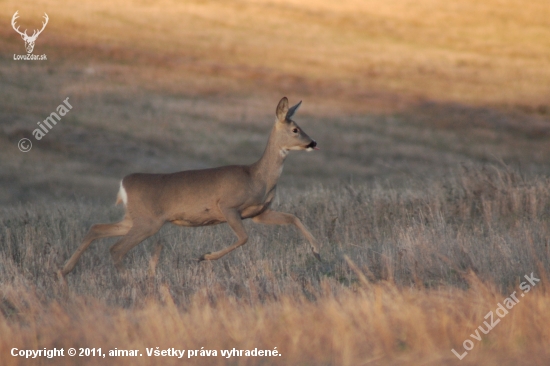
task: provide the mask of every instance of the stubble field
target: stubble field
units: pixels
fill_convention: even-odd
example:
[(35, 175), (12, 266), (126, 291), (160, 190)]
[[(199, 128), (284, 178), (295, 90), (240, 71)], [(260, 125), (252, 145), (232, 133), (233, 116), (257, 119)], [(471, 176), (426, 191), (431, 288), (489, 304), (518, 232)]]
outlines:
[[(1, 365), (203, 364), (208, 365), (450, 365), (547, 365), (550, 320), (548, 282), (550, 266), (549, 230), (550, 88), (550, 10), (544, 1), (450, 1), (323, 2), (210, 1), (95, 1), (66, 7), (57, 1), (4, 2), (2, 9), (0, 76), (0, 353)], [(260, 157), (273, 121), (276, 102), (284, 95), (305, 102), (294, 120), (321, 146), (321, 151), (288, 155), (274, 208), (297, 215), (321, 243), (322, 262), (315, 261), (305, 240), (291, 228), (262, 226), (245, 222), (250, 238), (246, 245), (218, 261), (197, 263), (199, 255), (228, 246), (235, 238), (227, 225), (189, 229), (167, 226), (128, 254), (125, 273), (116, 272), (107, 252), (115, 238), (91, 245), (64, 286), (54, 276), (93, 223), (118, 221), (123, 210), (113, 205), (120, 178), (132, 172), (166, 172), (231, 164), (250, 164)], [(24, 54), (23, 42), (8, 23), (18, 9), (22, 28), (38, 28), (44, 11), (51, 20), (36, 42), (34, 54), (47, 54), (48, 61), (15, 61), (12, 54)], [(38, 142), (31, 133), (67, 96), (74, 108)], [(70, 348), (139, 350), (139, 357), (68, 357)], [(30, 359), (10, 355), (13, 350), (64, 349), (65, 357)], [(223, 357), (220, 350), (275, 350), (280, 356)], [(192, 358), (147, 356), (156, 349), (198, 350)], [(32, 150), (22, 154), (16, 145), (23, 136), (32, 139)], [(217, 356), (201, 356), (201, 352), (216, 350)]]

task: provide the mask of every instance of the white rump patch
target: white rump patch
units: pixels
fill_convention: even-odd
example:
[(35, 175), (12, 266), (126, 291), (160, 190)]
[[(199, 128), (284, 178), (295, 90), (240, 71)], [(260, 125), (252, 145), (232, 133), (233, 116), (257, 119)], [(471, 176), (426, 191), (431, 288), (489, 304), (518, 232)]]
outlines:
[(118, 196), (122, 201), (125, 206), (127, 205), (127, 193), (124, 187), (123, 188), (123, 184), (122, 179), (120, 183), (120, 188), (118, 194)]

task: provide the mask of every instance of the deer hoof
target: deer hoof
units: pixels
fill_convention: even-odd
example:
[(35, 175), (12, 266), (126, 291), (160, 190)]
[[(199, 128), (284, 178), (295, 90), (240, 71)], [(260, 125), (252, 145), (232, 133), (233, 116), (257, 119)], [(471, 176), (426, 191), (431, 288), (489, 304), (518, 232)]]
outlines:
[(321, 263), (322, 261), (322, 260), (319, 253), (315, 252), (313, 252), (314, 255), (316, 259), (320, 261)]
[(66, 283), (65, 275), (61, 269), (60, 269), (56, 271), (56, 274), (59, 281), (63, 283), (65, 282)]
[(203, 260), (207, 260), (209, 259), (205, 257), (210, 254), (212, 253), (210, 252), (208, 252), (204, 254), (198, 259), (198, 262), (205, 261)]

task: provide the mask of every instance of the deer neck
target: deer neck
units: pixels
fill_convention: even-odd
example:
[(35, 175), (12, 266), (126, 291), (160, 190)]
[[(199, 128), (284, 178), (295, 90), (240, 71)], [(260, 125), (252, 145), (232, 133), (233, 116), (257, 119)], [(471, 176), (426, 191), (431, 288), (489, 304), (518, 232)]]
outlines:
[(275, 126), (270, 135), (266, 148), (261, 158), (251, 166), (252, 173), (255, 179), (266, 185), (266, 191), (270, 191), (276, 184), (282, 172), (285, 159), (289, 151), (284, 149), (278, 143), (276, 133)]

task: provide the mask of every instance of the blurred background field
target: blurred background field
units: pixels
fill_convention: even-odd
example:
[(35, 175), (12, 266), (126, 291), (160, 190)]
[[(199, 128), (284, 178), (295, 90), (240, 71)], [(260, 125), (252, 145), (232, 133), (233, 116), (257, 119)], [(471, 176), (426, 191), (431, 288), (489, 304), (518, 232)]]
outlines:
[[(519, 279), (532, 271), (543, 277), (550, 268), (548, 241), (550, 134), (550, 7), (546, 0), (360, 1), (82, 1), (37, 1), (1, 1), (0, 14), (0, 151), (0, 353), (4, 361), (12, 347), (27, 348), (54, 347), (172, 347), (175, 336), (187, 347), (278, 347), (287, 359), (194, 360), (210, 364), (313, 364), (336, 365), (377, 364), (458, 364), (450, 348), (458, 349), (498, 301), (517, 288)], [(276, 207), (299, 215), (322, 244), (323, 263), (315, 263), (301, 237), (291, 229), (249, 226), (250, 242), (219, 262), (197, 264), (192, 261), (206, 250), (220, 249), (233, 239), (226, 226), (192, 229), (168, 227), (130, 253), (127, 260), (130, 276), (117, 275), (108, 256), (109, 239), (93, 245), (70, 276), (67, 294), (52, 274), (74, 250), (92, 223), (118, 220), (122, 210), (113, 206), (120, 178), (132, 172), (165, 172), (253, 162), (261, 155), (274, 119), (275, 106), (282, 95), (304, 103), (295, 119), (319, 144), (321, 151), (290, 154), (281, 179)], [(464, 359), (460, 364), (548, 364), (547, 306), (550, 300), (544, 282)], [(12, 55), (25, 53), (23, 42), (9, 22), (18, 9), (20, 29), (40, 29), (44, 11), (51, 20), (36, 42), (34, 54), (47, 54), (48, 61), (15, 61)], [(67, 97), (74, 108), (39, 142), (31, 132)], [(103, 364), (95, 359), (65, 359), (51, 364)], [(31, 152), (20, 153), (16, 143), (25, 136), (34, 142)], [(168, 361), (116, 359), (122, 365)], [(96, 330), (88, 334), (71, 324), (78, 323)], [(163, 247), (157, 263), (154, 255), (156, 242)], [(8, 357), (9, 364), (26, 364), (24, 360)]]
[[(311, 1), (181, 1), (82, 1), (67, 7), (56, 1), (2, 2), (0, 93), (2, 203), (23, 202), (45, 199), (70, 200), (76, 195), (111, 202), (119, 178), (134, 171), (166, 172), (232, 163), (251, 163), (262, 153), (278, 99), (285, 94), (293, 102), (305, 100), (297, 122), (321, 144), (319, 154), (295, 154), (288, 160), (282, 182), (302, 185), (348, 181), (400, 183), (405, 177), (437, 177), (460, 162), (480, 163), (502, 160), (527, 172), (547, 172), (550, 107), (550, 10), (546, 1), (447, 1), (341, 1), (334, 3)], [(30, 29), (39, 28), (45, 11), (51, 20), (36, 42), (35, 54), (47, 54), (47, 62), (13, 61), (13, 54), (24, 54), (23, 42), (8, 23), (16, 9), (21, 14), (17, 24)], [(15, 143), (32, 132), (67, 96), (74, 108), (42, 141), (35, 141), (32, 153), (20, 154)]]

